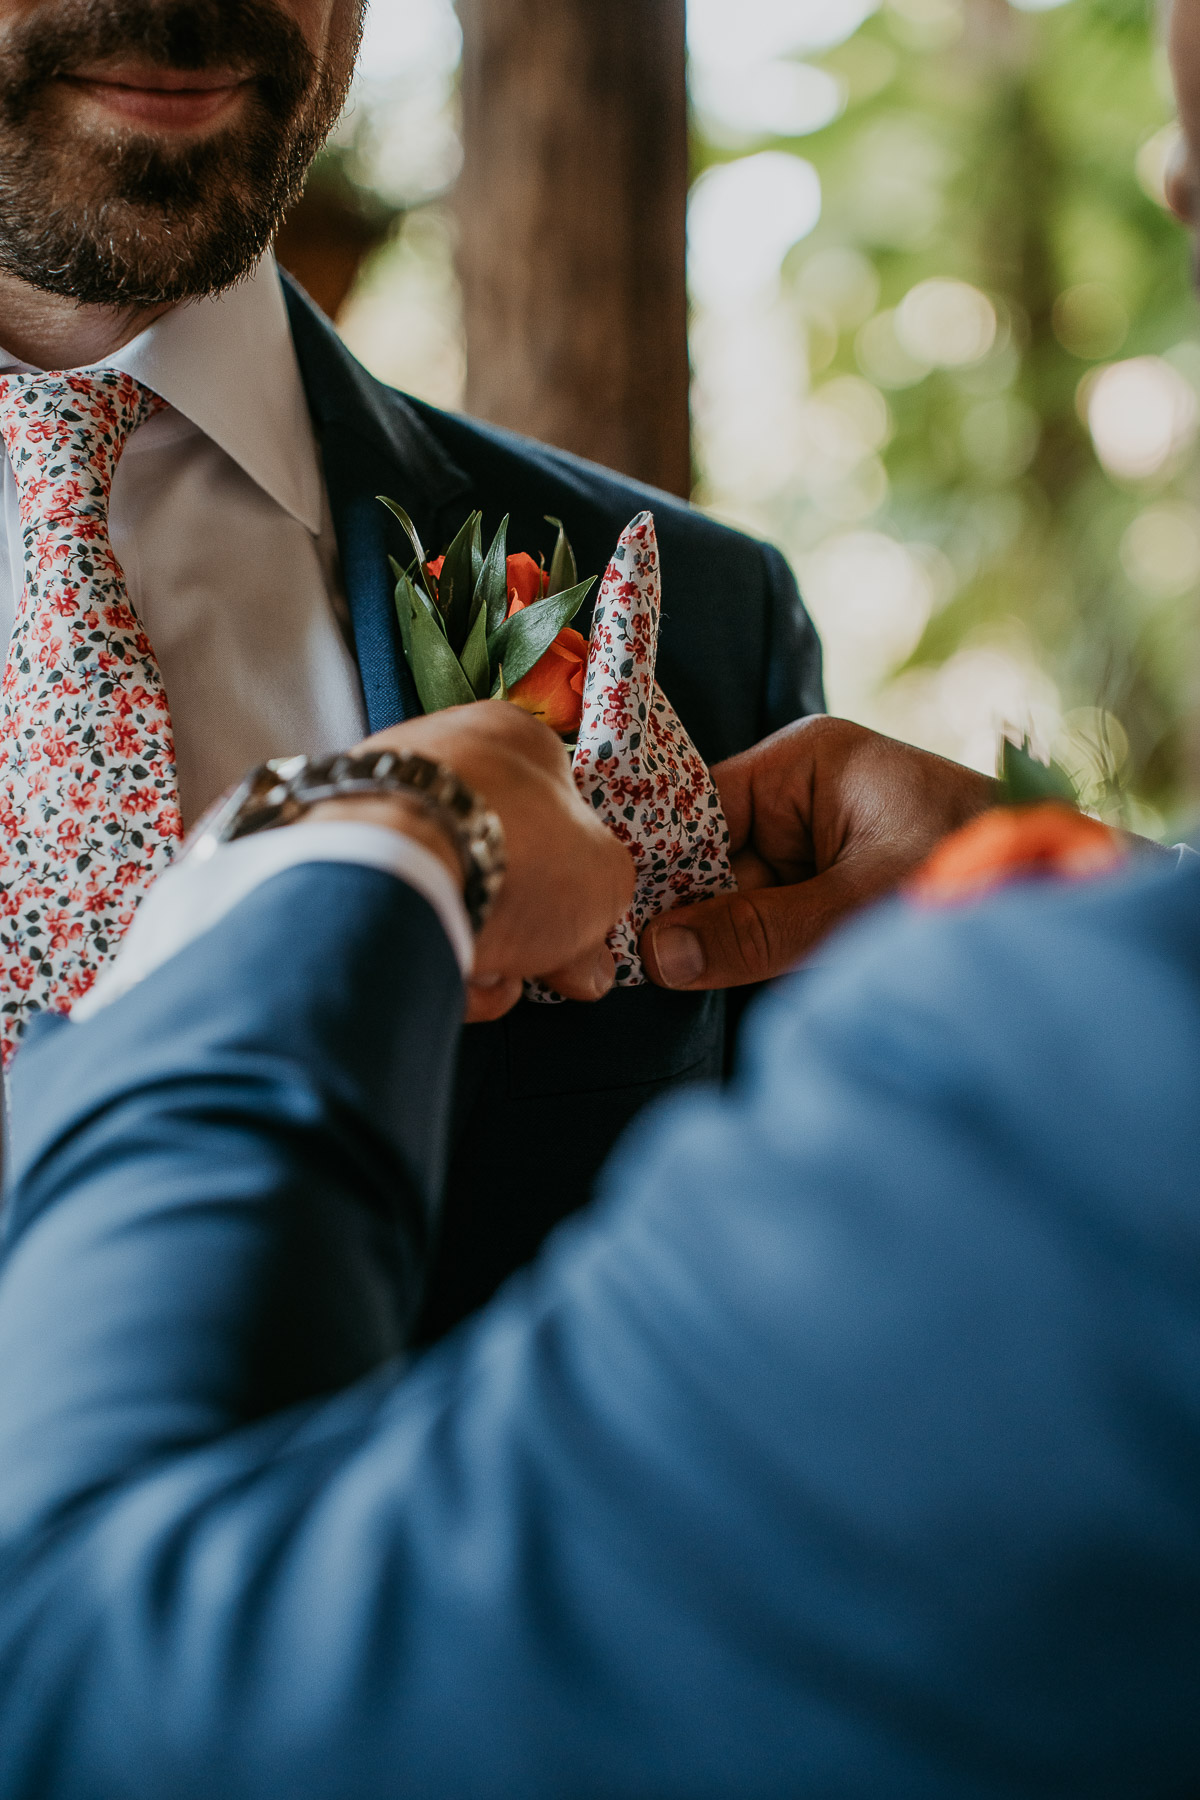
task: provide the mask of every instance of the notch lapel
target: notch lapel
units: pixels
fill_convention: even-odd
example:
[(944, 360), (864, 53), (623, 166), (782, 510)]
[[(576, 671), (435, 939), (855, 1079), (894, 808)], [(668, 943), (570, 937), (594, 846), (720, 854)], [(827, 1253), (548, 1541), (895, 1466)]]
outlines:
[(374, 733), (422, 711), (410, 673), (404, 661), (394, 604), (389, 555), (407, 566), (413, 553), (400, 527), (376, 498), (382, 493), (398, 500), (410, 513), (431, 553), (440, 545), (449, 509), (470, 497), (471, 483), (401, 397), (374, 380), (355, 360), (307, 296), (285, 274), (284, 289), (298, 361), (323, 464), (370, 729)]

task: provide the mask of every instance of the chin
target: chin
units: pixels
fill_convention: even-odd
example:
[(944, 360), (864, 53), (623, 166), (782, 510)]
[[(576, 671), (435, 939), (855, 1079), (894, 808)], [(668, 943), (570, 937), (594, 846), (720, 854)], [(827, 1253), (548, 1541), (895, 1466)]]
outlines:
[(245, 87), (203, 127), (164, 126), (129, 115), (69, 83), (52, 83), (17, 117), (0, 105), (0, 268), (40, 290), (87, 305), (111, 308), (162, 307), (222, 291), (244, 277), (264, 254), (336, 116), (334, 91), (287, 110), (273, 110), (262, 94)]
[(85, 195), (74, 185), (71, 209), (50, 208), (35, 218), (23, 217), (10, 207), (0, 209), (0, 267), (38, 289), (85, 305), (119, 309), (173, 305), (222, 291), (248, 275), (266, 250), (275, 232), (279, 208), (264, 206), (262, 195), (240, 177), (235, 181), (201, 183), (200, 192), (163, 178), (154, 197), (122, 195), (106, 183), (93, 182)]

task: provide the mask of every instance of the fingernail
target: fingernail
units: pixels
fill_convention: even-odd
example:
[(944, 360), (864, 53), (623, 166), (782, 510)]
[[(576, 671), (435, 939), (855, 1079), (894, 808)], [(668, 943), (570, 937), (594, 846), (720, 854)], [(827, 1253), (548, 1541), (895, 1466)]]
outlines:
[(656, 932), (653, 943), (661, 980), (670, 988), (687, 988), (705, 974), (706, 963), (703, 946), (698, 936), (690, 930), (676, 927)]

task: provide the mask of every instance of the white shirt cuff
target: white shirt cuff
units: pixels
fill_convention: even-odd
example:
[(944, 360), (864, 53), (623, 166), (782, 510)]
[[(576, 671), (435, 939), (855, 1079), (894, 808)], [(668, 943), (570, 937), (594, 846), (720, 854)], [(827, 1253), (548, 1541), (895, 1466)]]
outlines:
[(388, 827), (348, 822), (301, 823), (264, 832), (222, 846), (205, 861), (191, 855), (157, 879), (137, 913), (118, 954), (88, 993), (72, 1008), (71, 1019), (82, 1022), (123, 994), (209, 929), (263, 883), (290, 868), (307, 863), (340, 863), (376, 868), (405, 882), (428, 902), (439, 918), (466, 980), (473, 969), (474, 940), (462, 896), (444, 864), (421, 844)]

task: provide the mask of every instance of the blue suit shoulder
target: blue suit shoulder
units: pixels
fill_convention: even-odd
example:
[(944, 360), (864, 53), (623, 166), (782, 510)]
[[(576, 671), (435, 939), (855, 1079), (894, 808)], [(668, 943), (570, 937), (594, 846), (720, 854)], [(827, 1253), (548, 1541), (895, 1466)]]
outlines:
[(770, 547), (750, 535), (715, 520), (676, 495), (505, 428), (431, 406), (397, 390), (388, 389), (390, 398), (415, 412), (455, 461), (495, 486), (518, 489), (533, 477), (546, 489), (557, 490), (584, 509), (598, 509), (614, 521), (628, 522), (640, 509), (653, 511), (661, 532), (684, 531), (709, 548), (731, 555), (752, 558), (770, 553)]
[[(285, 279), (284, 290), (306, 393), (325, 458), (342, 555), (358, 567), (360, 538), (376, 527), (377, 493), (391, 490), (406, 503), (433, 549), (443, 548), (472, 509), (482, 510), (488, 531), (510, 517), (510, 548), (537, 553), (553, 544), (547, 514), (563, 518), (583, 572), (601, 574), (623, 527), (646, 506), (657, 516), (664, 571), (664, 617), (659, 677), (702, 751), (711, 762), (729, 756), (805, 713), (824, 710), (820, 644), (781, 553), (716, 522), (679, 500), (515, 434), (436, 408), (384, 385), (357, 362), (328, 323), (292, 281)], [(388, 610), (389, 597), (366, 575), (371, 607)], [(399, 651), (390, 623), (384, 634), (393, 659)], [(387, 567), (380, 543), (378, 569)]]
[[(838, 1113), (870, 1092), (899, 1116), (911, 1105), (921, 1110), (902, 1124), (907, 1155), (925, 1157), (924, 1180), (953, 1167), (955, 1147), (969, 1137), (1021, 1192), (1044, 1191), (1057, 1206), (1068, 1195), (1110, 1195), (1118, 1208), (1142, 1211), (1152, 1191), (1191, 1218), (1195, 1182), (1194, 1083), (1200, 1060), (1200, 864), (1181, 869), (1155, 860), (1099, 882), (1016, 885), (973, 907), (933, 911), (899, 900), (847, 929), (797, 981), (802, 1003), (784, 992), (767, 1003), (747, 1036), (747, 1077), (762, 1108), (778, 1116), (801, 1087), (806, 1115), (823, 1101)], [(885, 1162), (898, 1151), (881, 1139), (863, 1153)]]

